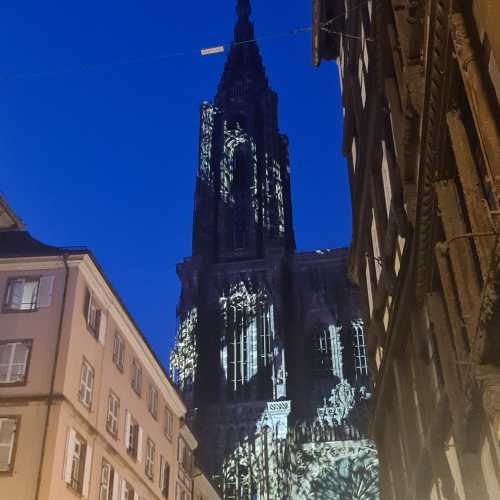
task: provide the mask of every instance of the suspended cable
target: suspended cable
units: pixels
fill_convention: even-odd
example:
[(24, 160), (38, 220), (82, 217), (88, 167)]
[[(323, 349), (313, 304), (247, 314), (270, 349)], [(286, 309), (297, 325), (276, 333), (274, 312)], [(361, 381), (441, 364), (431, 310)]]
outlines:
[[(223, 53), (232, 46), (237, 46), (256, 43), (263, 41), (290, 37), (313, 31), (311, 26), (307, 27), (295, 28), (286, 32), (256, 37), (250, 40), (224, 43), (210, 47), (194, 50), (180, 51), (164, 54), (133, 58), (122, 59), (103, 63), (85, 64), (54, 70), (20, 73), (10, 73), (0, 74), (0, 81), (7, 81), (25, 79), (51, 77), (90, 71), (96, 71), (117, 66), (123, 66), (160, 61), (176, 58), (199, 55), (204, 57)], [(354, 35), (342, 32), (330, 30), (328, 26), (338, 19), (344, 17), (350, 13), (371, 2), (371, 0), (366, 0), (321, 24), (321, 29), (333, 34), (337, 34), (352, 38), (361, 38)], [(365, 39), (371, 41), (371, 39), (367, 38)]]

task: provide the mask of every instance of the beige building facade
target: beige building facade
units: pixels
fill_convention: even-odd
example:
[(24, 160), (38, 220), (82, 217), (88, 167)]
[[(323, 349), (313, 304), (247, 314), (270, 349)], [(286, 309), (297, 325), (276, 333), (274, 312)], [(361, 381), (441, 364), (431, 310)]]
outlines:
[(372, 428), (379, 450), (383, 499), (500, 499), (500, 424), (499, 289), (500, 251), (498, 233), (500, 161), (500, 2), (489, 0), (365, 0), (314, 0), (313, 62), (318, 65), (322, 59), (338, 61), (344, 119), (343, 148), (348, 164), (353, 213), (353, 239), (349, 271), (361, 290), (366, 339), (376, 386)]
[(2, 303), (0, 314), (0, 498), (7, 500), (59, 500), (81, 498), (104, 500), (148, 500), (152, 499), (193, 500), (219, 499), (218, 495), (195, 464), (193, 456), (198, 442), (184, 422), (186, 408), (145, 339), (89, 251), (84, 249), (68, 250), (47, 246), (33, 239), (2, 200), (0, 214), (0, 292)]

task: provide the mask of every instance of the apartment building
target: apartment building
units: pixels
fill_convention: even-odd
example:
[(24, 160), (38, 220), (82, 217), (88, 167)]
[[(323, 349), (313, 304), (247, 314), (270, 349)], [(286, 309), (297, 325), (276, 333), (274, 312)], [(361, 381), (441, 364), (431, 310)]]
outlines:
[(353, 213), (353, 238), (349, 273), (360, 287), (367, 345), (376, 386), (372, 429), (379, 449), (382, 496), (388, 499), (473, 499), (500, 498), (500, 358), (498, 353), (499, 301), (499, 240), (498, 235), (500, 151), (500, 2), (485, 0), (313, 0), (313, 64), (336, 59), (339, 71), (344, 119), (343, 149), (348, 165)]
[(101, 500), (150, 500), (155, 499), (196, 500), (219, 499), (218, 495), (192, 458), (198, 442), (184, 421), (186, 408), (142, 334), (88, 249), (64, 249), (43, 244), (30, 235), (4, 201), (0, 199), (0, 294), (2, 302), (0, 313), (0, 498), (7, 500), (59, 500), (81, 498)]

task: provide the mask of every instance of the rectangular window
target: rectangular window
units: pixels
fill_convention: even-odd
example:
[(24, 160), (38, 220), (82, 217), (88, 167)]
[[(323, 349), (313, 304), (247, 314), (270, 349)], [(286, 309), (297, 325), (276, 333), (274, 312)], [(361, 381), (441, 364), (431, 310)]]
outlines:
[(168, 463), (162, 454), (160, 457), (160, 470), (159, 485), (161, 493), (164, 498), (168, 498), (169, 487), (170, 477), (170, 467)]
[(91, 290), (86, 289), (84, 307), (84, 313), (88, 330), (96, 340), (104, 344), (105, 340), (106, 326), (106, 316), (98, 305)]
[(48, 307), (51, 305), (53, 290), (54, 276), (44, 276), (42, 277), (26, 277), (10, 279), (7, 286), (4, 303), (4, 310), (9, 311), (34, 311), (43, 307)]
[(176, 485), (176, 500), (191, 500), (190, 494), (178, 483)]
[(120, 371), (123, 371), (124, 355), (124, 343), (123, 339), (119, 334), (115, 334), (113, 344), (113, 360), (114, 364), (118, 367)]
[(156, 419), (157, 419), (158, 411), (158, 392), (156, 388), (151, 384), (149, 385), (148, 398), (148, 410), (152, 416)]
[(99, 500), (113, 500), (114, 478), (114, 470), (112, 466), (103, 458), (101, 469), (101, 476), (99, 494)]
[(12, 472), (14, 463), (14, 455), (17, 439), (17, 433), (19, 418), (17, 417), (2, 417), (0, 420), (0, 472)]
[(373, 249), (373, 258), (375, 266), (377, 285), (382, 271), (382, 260), (379, 242), (379, 240), (376, 221), (375, 214), (374, 210), (372, 209), (371, 234)]
[(179, 437), (178, 448), (178, 461), (185, 473), (187, 473), (191, 478), (192, 468), (192, 464), (193, 460), (192, 453), (187, 444), (183, 438)]
[(146, 475), (152, 480), (154, 477), (155, 455), (156, 451), (154, 442), (148, 438), (146, 442), (146, 448), (145, 471)]
[(135, 496), (133, 487), (125, 480), (123, 480), (122, 483), (121, 497), (120, 500), (134, 500), (134, 496)]
[(90, 408), (92, 403), (93, 390), (94, 380), (94, 371), (90, 364), (84, 360), (82, 364), (79, 394), (79, 398), (82, 403), (88, 408)]
[(366, 357), (366, 348), (363, 329), (363, 324), (362, 320), (354, 320), (352, 324), (354, 343), (355, 365), (356, 376), (368, 376), (368, 369)]
[(142, 388), (142, 369), (136, 360), (134, 359), (132, 364), (132, 368), (131, 385), (133, 389), (136, 393), (137, 395), (141, 396)]
[(128, 410), (126, 411), (125, 418), (125, 443), (128, 453), (131, 457), (141, 463), (142, 457), (142, 430), (138, 423)]
[(8, 342), (0, 344), (0, 385), (5, 384), (24, 384), (26, 381), (26, 375), (29, 356), (31, 349), (32, 341), (23, 341), (21, 342)]
[(68, 439), (65, 464), (64, 477), (65, 482), (74, 490), (78, 493), (86, 497), (89, 492), (92, 453), (92, 449), (84, 438), (77, 433), (74, 429), (70, 429)]
[(357, 148), (356, 137), (353, 137), (351, 148), (352, 164), (353, 168), (353, 172), (355, 172), (357, 167)]
[(118, 432), (119, 412), (120, 402), (117, 396), (110, 390), (108, 397), (108, 408), (106, 426), (107, 430), (115, 437), (117, 436)]
[(381, 142), (382, 148), (382, 164), (381, 168), (382, 172), (382, 180), (384, 189), (384, 193), (387, 215), (389, 217), (392, 198), (392, 190), (390, 177), (388, 153), (386, 143), (383, 139)]
[(173, 415), (171, 411), (166, 407), (165, 408), (165, 423), (164, 432), (167, 439), (171, 441), (172, 440), (173, 426)]

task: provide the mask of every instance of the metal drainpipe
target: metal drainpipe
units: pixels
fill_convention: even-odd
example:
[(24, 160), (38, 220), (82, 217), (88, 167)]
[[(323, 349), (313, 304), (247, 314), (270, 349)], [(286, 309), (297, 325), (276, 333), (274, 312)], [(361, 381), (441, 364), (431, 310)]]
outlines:
[(69, 275), (69, 269), (67, 261), (68, 254), (63, 254), (63, 261), (65, 269), (65, 276), (63, 294), (60, 315), (59, 319), (58, 330), (55, 353), (53, 368), (51, 378), (50, 390), (47, 401), (47, 410), (45, 422), (42, 442), (40, 462), (38, 472), (35, 495), (35, 499), (39, 500), (43, 467), (45, 459), (45, 451), (48, 433), (49, 422), (53, 401), (55, 381), (60, 346), (62, 334), (63, 323), (66, 301), (67, 290)]

